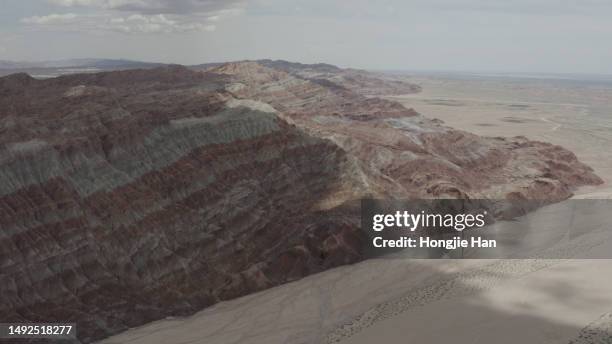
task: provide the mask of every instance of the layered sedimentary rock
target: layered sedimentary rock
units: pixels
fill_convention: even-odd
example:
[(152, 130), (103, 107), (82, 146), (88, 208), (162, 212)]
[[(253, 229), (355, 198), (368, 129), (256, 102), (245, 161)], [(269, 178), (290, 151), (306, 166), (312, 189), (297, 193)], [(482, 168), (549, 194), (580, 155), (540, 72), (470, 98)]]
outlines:
[[(569, 197), (575, 186), (602, 183), (589, 167), (579, 162), (574, 154), (561, 147), (520, 137), (508, 138), (487, 138), (446, 127), (439, 121), (430, 119), (393, 101), (367, 96), (362, 87), (356, 92), (303, 78), (301, 70), (311, 73), (312, 67), (291, 63), (293, 69), (286, 67), (281, 70), (266, 67), (259, 63), (249, 62), (221, 65), (209, 71), (218, 75), (229, 76), (231, 83), (225, 88), (236, 96), (260, 100), (279, 109), (299, 126), (313, 135), (330, 139), (361, 162), (361, 166), (370, 179), (391, 183), (393, 187), (384, 186), (382, 193), (424, 198), (437, 197), (457, 197), (503, 199), (540, 198), (550, 200), (559, 200)], [(328, 83), (334, 82), (330, 76)]]
[(376, 95), (400, 95), (421, 92), (421, 87), (415, 84), (408, 82), (403, 78), (387, 73), (377, 73), (355, 69), (344, 69), (328, 64), (305, 64), (275, 60), (260, 60), (256, 62), (261, 65), (275, 69), (284, 71), (292, 75), (325, 85), (335, 85), (363, 95), (373, 96)]
[(2, 142), (0, 178), (0, 306), (3, 321), (45, 321), (56, 319), (78, 321), (81, 340), (87, 341), (173, 314), (187, 314), (214, 303), (357, 259), (357, 252), (346, 251), (358, 245), (331, 245), (328, 240), (352, 240), (349, 224), (317, 215), (318, 203), (339, 190), (360, 190), (356, 164), (334, 143), (309, 135), (281, 119), (269, 105), (250, 100), (239, 100), (218, 89), (215, 79), (180, 67), (149, 72), (134, 71), (36, 81), (20, 74), (1, 80)]
[[(265, 61), (224, 64), (198, 72), (177, 66), (147, 70), (134, 70), (36, 80), (23, 73), (0, 78), (0, 302), (1, 321), (78, 321), (80, 342), (89, 342), (165, 316), (190, 314), (209, 305), (360, 259), (361, 239), (353, 205), (360, 197), (481, 197), (562, 199), (569, 196), (573, 187), (600, 182), (590, 169), (563, 148), (521, 138), (484, 138), (448, 128), (394, 102), (370, 96), (379, 84), (402, 93), (419, 89), (403, 81), (390, 81), (360, 72), (300, 65), (278, 66)], [(356, 87), (346, 75), (363, 74)]]

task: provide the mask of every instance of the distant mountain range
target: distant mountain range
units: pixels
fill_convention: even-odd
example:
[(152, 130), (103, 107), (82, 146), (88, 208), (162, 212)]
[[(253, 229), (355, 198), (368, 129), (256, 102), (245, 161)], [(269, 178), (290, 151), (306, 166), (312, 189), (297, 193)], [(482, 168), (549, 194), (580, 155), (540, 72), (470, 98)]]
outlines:
[[(167, 66), (172, 64), (137, 61), (124, 59), (79, 58), (71, 59), (40, 61), (22, 61), (0, 60), (0, 76), (18, 73), (26, 73), (37, 79), (43, 79), (67, 74), (90, 73), (119, 70), (136, 69), (146, 69)], [(390, 70), (376, 74), (383, 74), (400, 76), (409, 75), (428, 75), (457, 76), (475, 78), (490, 77), (540, 79), (579, 81), (583, 80), (607, 83), (612, 82), (612, 75), (573, 74), (567, 73), (560, 74), (548, 73), (495, 73), (444, 71), (411, 71)], [(234, 62), (256, 62), (264, 66), (284, 71), (295, 75), (306, 74), (312, 79), (314, 74), (321, 76), (346, 73), (352, 69), (343, 69), (336, 66), (324, 63), (306, 64), (280, 60), (263, 59), (252, 61), (246, 60)], [(223, 65), (228, 62), (213, 62), (186, 66), (192, 69), (199, 70), (205, 70)]]
[(121, 59), (105, 59), (83, 58), (81, 59), (71, 59), (61, 60), (45, 61), (29, 62), (0, 60), (0, 69), (17, 69), (40, 68), (62, 68), (83, 67), (110, 68), (123, 67), (160, 66), (165, 64), (159, 63), (153, 63)]
[(120, 59), (101, 59), (86, 58), (82, 59), (72, 59), (48, 61), (29, 62), (0, 60), (0, 76), (11, 74), (18, 72), (25, 72), (37, 78), (46, 78), (66, 74), (71, 74), (85, 72), (94, 72), (131, 69), (153, 68), (165, 65), (161, 63), (153, 63)]
[[(72, 59), (45, 61), (18, 61), (0, 60), (0, 76), (23, 72), (40, 79), (54, 77), (67, 74), (88, 73), (119, 70), (134, 69), (146, 69), (169, 65), (170, 64), (146, 62), (122, 59), (108, 59), (82, 58), (80, 59)], [(272, 60), (266, 59), (256, 61), (265, 66), (282, 70), (288, 72), (302, 71), (305, 70), (318, 73), (337, 73), (341, 69), (332, 65), (322, 63), (310, 65), (279, 60)], [(190, 68), (198, 70), (204, 70), (216, 67), (224, 64), (224, 61), (219, 63), (206, 63), (189, 66)]]

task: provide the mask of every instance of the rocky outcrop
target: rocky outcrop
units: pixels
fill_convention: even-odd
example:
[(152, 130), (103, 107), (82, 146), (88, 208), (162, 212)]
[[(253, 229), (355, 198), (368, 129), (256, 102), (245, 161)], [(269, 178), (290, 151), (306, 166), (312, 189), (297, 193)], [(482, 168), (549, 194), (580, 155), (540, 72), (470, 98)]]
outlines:
[[(427, 198), (462, 197), (496, 199), (539, 198), (553, 201), (568, 198), (576, 186), (602, 183), (589, 167), (579, 162), (574, 154), (561, 147), (541, 142), (530, 141), (523, 137), (505, 138), (493, 138), (481, 137), (444, 126), (440, 121), (429, 119), (395, 102), (365, 95), (345, 88), (327, 87), (320, 83), (294, 75), (308, 67), (273, 69), (258, 63), (247, 62), (217, 66), (208, 72), (229, 77), (231, 82), (226, 88), (236, 96), (260, 100), (278, 108), (300, 127), (314, 135), (332, 140), (345, 151), (358, 159), (372, 186), (385, 182), (394, 185), (371, 190), (374, 195)], [(334, 74), (327, 66), (324, 71)]]
[(80, 342), (89, 342), (153, 320), (172, 315), (186, 315), (218, 302), (361, 259), (361, 244), (354, 202), (365, 196), (398, 197), (514, 197), (559, 199), (568, 197), (575, 186), (600, 182), (590, 169), (563, 148), (520, 138), (484, 138), (442, 126), (395, 102), (368, 96), (364, 86), (353, 87), (350, 80), (338, 81), (335, 69), (313, 79), (300, 72), (253, 62), (218, 65), (200, 72), (177, 66), (146, 70), (133, 70), (35, 80), (24, 74), (0, 78), (0, 301), (1, 322), (65, 320), (78, 322)]
[[(256, 66), (266, 67), (278, 71), (287, 73), (295, 77), (309, 81), (315, 84), (319, 84), (333, 90), (349, 90), (356, 93), (367, 96), (384, 95), (401, 95), (415, 93), (421, 91), (421, 87), (415, 84), (406, 81), (405, 78), (388, 73), (379, 73), (355, 69), (344, 69), (328, 64), (323, 63), (313, 64), (305, 64), (280, 60), (267, 60), (245, 61), (234, 63), (234, 65)], [(210, 63), (194, 66), (192, 67), (197, 70), (209, 71), (222, 66), (228, 67), (226, 63)]]
[(415, 93), (421, 91), (420, 86), (408, 82), (402, 78), (388, 73), (378, 73), (355, 69), (343, 69), (332, 65), (320, 63), (318, 64), (306, 64), (277, 60), (260, 60), (256, 62), (261, 65), (275, 69), (284, 71), (290, 74), (325, 86), (340, 87), (347, 89), (359, 94), (368, 96), (383, 95), (399, 95)]
[(281, 119), (271, 106), (256, 101), (236, 99), (218, 88), (217, 79), (177, 67), (148, 72), (136, 71), (69, 77), (39, 81), (16, 77), (2, 79), (1, 121), (0, 180), (0, 307), (3, 321), (43, 321), (62, 319), (79, 322), (80, 339), (85, 342), (173, 314), (187, 314), (214, 303), (358, 259), (357, 245), (342, 245), (344, 241), (356, 240), (353, 222), (319, 216), (320, 203), (338, 193), (359, 192), (361, 185), (354, 159), (330, 141), (312, 136)]

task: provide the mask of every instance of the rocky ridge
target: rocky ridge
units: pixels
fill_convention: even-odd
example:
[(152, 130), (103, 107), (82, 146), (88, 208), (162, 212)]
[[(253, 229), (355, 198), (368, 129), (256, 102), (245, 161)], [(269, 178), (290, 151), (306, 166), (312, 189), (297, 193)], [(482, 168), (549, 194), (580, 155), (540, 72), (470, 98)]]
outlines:
[(414, 92), (419, 88), (399, 79), (393, 82), (363, 72), (342, 70), (333, 67), (265, 62), (230, 63), (195, 71), (181, 66), (66, 76), (38, 81), (23, 73), (0, 78), (0, 285), (2, 322), (65, 320), (78, 322), (80, 342), (89, 342), (166, 316), (190, 314), (212, 304), (361, 259), (361, 239), (353, 206), (361, 197), (434, 197), (545, 198), (552, 201), (569, 197), (573, 188), (601, 181), (570, 152), (560, 147), (521, 138), (485, 138), (448, 128), (394, 102), (371, 96), (384, 86), (391, 93)]
[[(358, 159), (362, 169), (376, 185), (376, 181), (392, 183), (393, 187), (383, 186), (380, 197), (398, 193), (402, 197), (434, 198), (455, 197), (497, 199), (534, 199), (561, 200), (569, 197), (576, 186), (602, 183), (589, 167), (579, 162), (574, 154), (561, 147), (524, 138), (481, 137), (445, 126), (440, 121), (430, 119), (393, 101), (372, 97), (361, 87), (356, 90), (325, 86), (321, 83), (305, 79), (288, 69), (279, 70), (252, 63), (224, 64), (208, 71), (217, 75), (228, 76), (232, 82), (225, 88), (237, 97), (255, 99), (265, 102), (278, 109), (301, 128), (316, 136), (327, 138)], [(407, 86), (403, 92), (413, 89)]]

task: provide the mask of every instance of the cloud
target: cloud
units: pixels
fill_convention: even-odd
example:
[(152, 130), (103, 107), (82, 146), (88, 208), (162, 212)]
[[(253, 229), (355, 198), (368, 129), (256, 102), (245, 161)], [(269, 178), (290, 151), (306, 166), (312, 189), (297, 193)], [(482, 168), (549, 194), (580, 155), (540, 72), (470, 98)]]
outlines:
[(71, 9), (71, 13), (53, 14), (23, 18), (21, 23), (38, 27), (53, 28), (57, 30), (81, 31), (98, 33), (106, 31), (134, 34), (196, 32), (211, 32), (216, 30), (219, 21), (226, 17), (242, 14), (246, 6), (245, 1), (231, 0), (46, 0), (57, 6)]
[(185, 15), (192, 14), (213, 13), (221, 11), (234, 10), (240, 10), (246, 6), (246, 2), (241, 0), (49, 0), (51, 3), (66, 7), (85, 7), (121, 11), (132, 12), (144, 14), (180, 14)]
[(65, 14), (52, 14), (44, 16), (36, 16), (24, 18), (20, 21), (23, 23), (47, 28), (52, 27), (68, 31), (81, 31), (98, 32), (109, 31), (134, 34), (135, 33), (173, 33), (196, 32), (210, 32), (216, 30), (216, 26), (205, 21), (196, 21), (191, 18), (183, 16), (158, 14), (154, 15), (134, 14), (123, 16), (114, 16), (109, 14), (79, 15), (72, 13)]
[(73, 22), (77, 17), (77, 15), (73, 13), (67, 13), (65, 14), (52, 14), (44, 16), (34, 16), (21, 19), (21, 22), (26, 24), (49, 25), (64, 24)]
[(128, 33), (163, 33), (184, 32), (207, 31), (214, 31), (217, 26), (210, 24), (205, 24), (198, 22), (192, 22), (177, 20), (173, 20), (162, 14), (154, 15), (133, 14), (127, 17), (122, 17), (112, 18), (99, 27), (103, 29), (111, 30)]
[(58, 5), (67, 7), (80, 6), (86, 6), (106, 8), (117, 6), (127, 5), (131, 3), (146, 3), (146, 1), (135, 0), (49, 0), (49, 2)]

